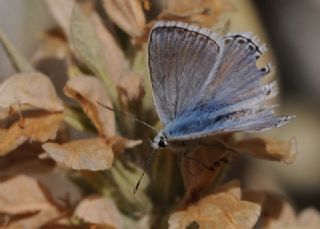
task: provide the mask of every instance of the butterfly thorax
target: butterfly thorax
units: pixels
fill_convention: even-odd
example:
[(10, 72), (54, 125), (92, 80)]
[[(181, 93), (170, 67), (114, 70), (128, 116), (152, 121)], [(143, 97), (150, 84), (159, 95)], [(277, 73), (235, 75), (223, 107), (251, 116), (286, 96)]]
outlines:
[(168, 144), (167, 141), (167, 137), (162, 133), (164, 132), (159, 132), (155, 137), (151, 144), (152, 148), (157, 149), (161, 148), (165, 148)]

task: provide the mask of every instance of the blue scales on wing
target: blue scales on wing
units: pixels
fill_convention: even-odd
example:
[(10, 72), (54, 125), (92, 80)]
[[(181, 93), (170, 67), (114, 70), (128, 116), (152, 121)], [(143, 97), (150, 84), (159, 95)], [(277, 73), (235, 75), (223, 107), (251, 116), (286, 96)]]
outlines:
[(205, 29), (183, 23), (169, 22), (161, 22), (151, 31), (149, 47), (149, 63), (156, 107), (161, 120), (165, 125), (164, 133), (170, 140), (179, 140), (202, 137), (219, 132), (236, 131), (258, 131), (285, 124), (290, 117), (278, 117), (274, 115), (272, 106), (266, 103), (278, 93), (276, 82), (264, 86), (261, 82), (261, 78), (270, 72), (270, 65), (260, 69), (256, 66), (256, 61), (265, 50), (265, 46), (260, 45), (257, 39), (246, 33), (230, 34), (222, 38)]

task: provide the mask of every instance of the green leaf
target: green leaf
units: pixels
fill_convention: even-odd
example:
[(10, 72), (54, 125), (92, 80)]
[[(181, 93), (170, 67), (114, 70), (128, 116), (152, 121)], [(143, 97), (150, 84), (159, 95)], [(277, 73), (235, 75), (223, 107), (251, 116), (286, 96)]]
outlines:
[(93, 73), (101, 78), (105, 83), (109, 94), (114, 102), (117, 95), (115, 86), (113, 82), (108, 75), (107, 70), (105, 66), (105, 61), (104, 56), (102, 52), (102, 46), (95, 29), (93, 25), (79, 7), (76, 4), (72, 12), (70, 24), (70, 31), (71, 41), (74, 49), (80, 61), (84, 63)]
[(134, 195), (133, 191), (136, 184), (142, 172), (142, 170), (133, 164), (126, 161), (126, 166), (122, 164), (119, 160), (116, 160), (111, 170), (110, 171), (115, 182), (117, 187), (117, 192), (114, 192), (113, 195), (120, 209), (125, 212), (132, 217), (140, 217), (147, 214), (151, 212), (152, 206), (150, 201), (146, 194), (146, 190), (149, 184), (149, 178), (146, 174), (138, 190)]

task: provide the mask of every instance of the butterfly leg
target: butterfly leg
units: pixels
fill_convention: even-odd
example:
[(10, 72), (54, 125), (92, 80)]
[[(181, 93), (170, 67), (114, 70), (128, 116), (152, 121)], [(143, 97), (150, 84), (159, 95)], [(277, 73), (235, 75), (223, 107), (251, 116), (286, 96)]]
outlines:
[(209, 171), (214, 171), (215, 168), (213, 166), (209, 166), (202, 161), (194, 157), (187, 155), (192, 151), (188, 150), (186, 150), (179, 153), (179, 164), (185, 168), (186, 168), (186, 170), (191, 176), (195, 176), (201, 174), (201, 171), (197, 172), (192, 171), (192, 168), (194, 168), (194, 166), (190, 166), (190, 163), (189, 165), (186, 163), (182, 163), (185, 161), (183, 160), (188, 160), (198, 164), (199, 165), (203, 168)]
[(205, 142), (202, 142), (198, 143), (199, 145), (204, 146), (209, 148), (212, 147), (221, 147), (220, 150), (224, 152), (218, 159), (214, 161), (213, 166), (220, 166), (221, 163), (225, 164), (229, 162), (231, 157), (240, 153), (235, 148), (231, 147), (225, 142), (223, 140), (216, 138), (218, 139), (213, 139), (214, 144)]
[(184, 158), (190, 160), (199, 164), (204, 168), (211, 171), (214, 171), (214, 166), (209, 166), (205, 164), (205, 163), (200, 160), (199, 160), (196, 158), (186, 155), (184, 155)]
[(190, 176), (194, 176), (197, 175), (193, 173), (187, 164), (183, 163), (184, 155), (189, 152), (187, 150), (183, 152), (179, 152), (178, 159), (178, 164), (182, 167), (186, 168), (186, 170), (189, 174)]
[(206, 148), (218, 147), (218, 151), (222, 154), (215, 159), (213, 159), (212, 163), (209, 165), (201, 160), (197, 158), (190, 156), (189, 155), (190, 151), (186, 152), (182, 155), (184, 159), (192, 160), (192, 161), (197, 163), (203, 167), (204, 168), (210, 171), (214, 171), (215, 169), (220, 167), (225, 164), (229, 163), (231, 157), (234, 155), (238, 154), (237, 150), (230, 147), (223, 141), (219, 139), (214, 139), (214, 145), (211, 141), (210, 143), (206, 142), (197, 142), (198, 146), (202, 146)]

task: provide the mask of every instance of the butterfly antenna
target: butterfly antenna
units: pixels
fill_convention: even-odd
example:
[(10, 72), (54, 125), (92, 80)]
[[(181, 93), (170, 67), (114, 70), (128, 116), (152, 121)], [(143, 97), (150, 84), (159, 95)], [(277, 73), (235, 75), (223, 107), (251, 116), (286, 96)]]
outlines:
[(96, 101), (98, 105), (99, 105), (107, 109), (123, 116), (128, 117), (132, 120), (143, 125), (144, 126), (145, 126), (151, 129), (156, 133), (158, 133), (157, 129), (154, 128), (154, 127), (143, 121), (130, 114), (116, 109), (108, 106), (99, 102), (100, 101)]
[(138, 180), (133, 192), (135, 194), (137, 191), (139, 187), (143, 177), (145, 173), (145, 171), (147, 171), (150, 166), (151, 163), (155, 152), (157, 150), (153, 148), (149, 155), (148, 154), (148, 158), (146, 159), (144, 163), (143, 170), (142, 174), (140, 176), (139, 180)]

